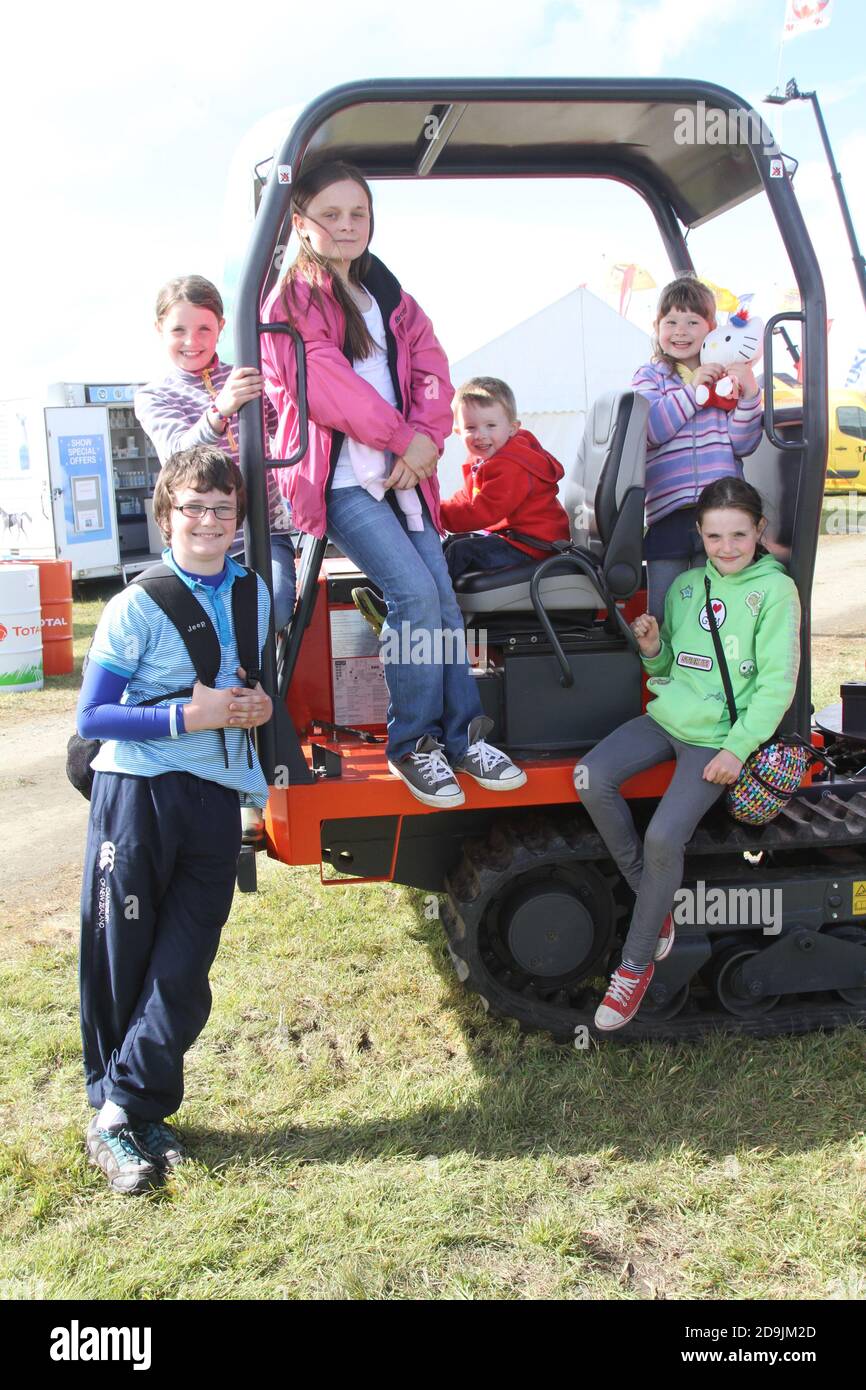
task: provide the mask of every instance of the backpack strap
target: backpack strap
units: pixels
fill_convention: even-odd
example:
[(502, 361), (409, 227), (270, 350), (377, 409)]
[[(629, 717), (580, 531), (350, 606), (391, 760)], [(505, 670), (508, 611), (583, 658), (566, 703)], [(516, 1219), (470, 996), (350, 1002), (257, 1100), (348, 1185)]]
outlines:
[(252, 688), (259, 681), (261, 676), (258, 625), (258, 584), (256, 572), (246, 567), (244, 575), (236, 578), (232, 586), (232, 611), (235, 637), (240, 664), (247, 673), (247, 685)]
[[(213, 688), (220, 668), (222, 652), (219, 639), (210, 617), (189, 587), (169, 566), (161, 563), (150, 567), (131, 581), (140, 585), (174, 625), (183, 641), (196, 672), (197, 681)], [(257, 578), (255, 572), (246, 569), (245, 575), (236, 578), (232, 586), (232, 614), (240, 663), (247, 672), (247, 684), (253, 686), (260, 679), (258, 643), (257, 604)], [(253, 766), (251, 732), (246, 729), (247, 757), (248, 766)], [(229, 763), (224, 729), (219, 729), (226, 768)], [(192, 689), (173, 693), (174, 698), (192, 694)], [(162, 695), (152, 702), (173, 697)]]
[[(246, 673), (246, 685), (252, 689), (261, 679), (258, 633), (258, 580), (256, 572), (246, 567), (244, 575), (236, 578), (232, 586), (232, 612), (235, 638), (240, 664)], [(247, 767), (253, 767), (253, 745), (251, 731), (246, 729)]]
[(221, 665), (221, 649), (219, 640), (210, 618), (187, 584), (167, 565), (159, 564), (148, 568), (130, 582), (140, 585), (175, 626), (185, 646), (200, 683), (213, 687)]

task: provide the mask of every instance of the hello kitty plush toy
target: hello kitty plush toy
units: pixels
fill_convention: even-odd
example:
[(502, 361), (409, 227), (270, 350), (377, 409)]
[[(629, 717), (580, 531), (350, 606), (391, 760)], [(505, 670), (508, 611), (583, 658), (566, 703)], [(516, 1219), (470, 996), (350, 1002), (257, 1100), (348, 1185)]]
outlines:
[[(762, 352), (764, 324), (761, 319), (751, 316), (746, 308), (741, 307), (729, 318), (728, 323), (711, 331), (704, 340), (700, 352), (701, 364), (715, 363), (725, 366), (739, 362), (757, 362)], [(701, 385), (695, 388), (695, 398), (698, 406), (715, 406), (727, 411), (733, 410), (737, 402), (737, 388), (734, 380), (729, 376), (723, 376), (711, 386)]]

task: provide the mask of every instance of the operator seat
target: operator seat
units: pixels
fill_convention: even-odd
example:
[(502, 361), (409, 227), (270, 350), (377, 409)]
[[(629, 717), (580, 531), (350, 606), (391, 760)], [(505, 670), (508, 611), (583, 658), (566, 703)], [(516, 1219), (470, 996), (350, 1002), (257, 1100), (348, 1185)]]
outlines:
[[(594, 612), (608, 606), (604, 588), (614, 600), (626, 600), (640, 587), (642, 570), (646, 433), (649, 402), (631, 389), (603, 394), (592, 404), (576, 459), (564, 478), (562, 500), (570, 520), (572, 545), (581, 548), (596, 576), (576, 571), (573, 562), (553, 560), (541, 580), (538, 591), (545, 610), (552, 614)], [(454, 581), (455, 594), (464, 617), (534, 614), (530, 585), (534, 572), (549, 561), (529, 557), (496, 571), (470, 571)]]

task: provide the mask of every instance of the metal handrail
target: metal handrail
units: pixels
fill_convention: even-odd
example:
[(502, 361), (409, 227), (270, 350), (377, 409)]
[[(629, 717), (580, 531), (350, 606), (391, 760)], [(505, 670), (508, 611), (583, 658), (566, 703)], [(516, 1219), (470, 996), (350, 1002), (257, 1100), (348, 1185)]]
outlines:
[(775, 418), (773, 380), (773, 336), (776, 326), (783, 321), (791, 321), (805, 323), (805, 314), (801, 311), (784, 311), (774, 315), (767, 321), (764, 332), (764, 379), (766, 387), (764, 394), (765, 420), (765, 430), (768, 438), (775, 447), (783, 451), (796, 451), (803, 450), (807, 443), (805, 431), (805, 416), (803, 423), (803, 432), (799, 440), (786, 440), (777, 435), (775, 427)]
[(292, 338), (296, 355), (296, 397), (298, 406), (299, 426), (299, 441), (296, 451), (287, 459), (264, 459), (265, 468), (274, 469), (294, 466), (305, 457), (308, 449), (308, 407), (306, 387), (306, 357), (304, 341), (297, 329), (287, 322), (277, 322), (266, 324), (259, 322), (257, 328), (259, 335), (272, 334), (284, 334)]
[(633, 651), (638, 652), (639, 648), (635, 637), (619, 610), (594, 557), (587, 559), (575, 546), (563, 550), (540, 563), (530, 579), (530, 595), (535, 613), (544, 630), (561, 670), (560, 683), (566, 689), (574, 684), (574, 676), (567, 658), (543, 604), (540, 588), (541, 582), (549, 570), (563, 561), (568, 562), (589, 578), (603, 599), (609, 615), (613, 617), (628, 645)]

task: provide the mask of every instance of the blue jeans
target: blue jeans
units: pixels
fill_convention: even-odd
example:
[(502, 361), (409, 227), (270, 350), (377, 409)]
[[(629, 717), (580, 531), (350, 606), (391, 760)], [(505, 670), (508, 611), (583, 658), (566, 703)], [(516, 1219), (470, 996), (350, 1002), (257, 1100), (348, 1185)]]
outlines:
[(684, 572), (705, 562), (706, 558), (699, 532), (696, 527), (697, 507), (685, 507), (670, 513), (648, 528), (644, 542), (644, 552), (647, 568), (647, 606), (649, 613), (656, 617), (660, 625), (663, 621), (666, 595), (673, 582)]
[[(270, 535), (272, 566), (272, 581), (274, 601), (274, 623), (276, 633), (287, 625), (293, 613), (296, 599), (296, 585), (295, 552), (291, 537), (288, 533), (272, 531)], [(230, 556), (242, 563), (246, 563), (243, 543), (232, 545)]]
[(474, 535), (456, 536), (449, 539), (444, 548), (445, 559), (452, 581), (470, 571), (492, 571), (532, 559), (501, 537), (494, 535)]
[(274, 616), (275, 630), (278, 632), (287, 625), (294, 611), (296, 595), (295, 551), (290, 535), (272, 532), (270, 538), (272, 562), (272, 575), (274, 599)]
[(388, 714), (388, 755), (393, 761), (413, 750), (419, 738), (429, 733), (443, 744), (449, 761), (457, 760), (467, 750), (469, 721), (482, 713), (479, 694), (465, 655), (463, 618), (454, 594), (440, 540), (423, 503), (423, 532), (408, 531), (403, 514), (388, 499), (378, 502), (359, 486), (331, 491), (327, 505), (327, 530), (332, 541), (383, 593), (389, 612), (381, 635), (386, 653), (396, 647), (398, 659), (383, 662), (390, 699)]

